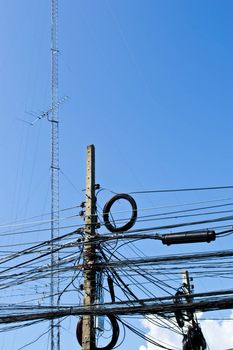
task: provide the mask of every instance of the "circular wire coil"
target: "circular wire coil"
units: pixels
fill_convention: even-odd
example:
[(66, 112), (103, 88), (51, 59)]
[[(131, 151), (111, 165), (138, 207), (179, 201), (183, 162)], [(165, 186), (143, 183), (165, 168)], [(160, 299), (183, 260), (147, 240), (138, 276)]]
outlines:
[[(106, 346), (102, 347), (97, 347), (95, 344), (95, 348), (94, 346), (93, 350), (112, 350), (116, 344), (118, 340), (119, 336), (119, 326), (116, 317), (113, 315), (107, 315), (112, 327), (112, 336), (110, 341)], [(76, 331), (76, 337), (78, 341), (78, 342), (82, 347), (82, 332), (83, 318), (81, 317), (77, 324)]]
[[(112, 197), (105, 205), (103, 209), (103, 217), (104, 223), (107, 229), (111, 232), (123, 232), (128, 230), (133, 227), (136, 221), (137, 217), (137, 206), (136, 202), (133, 197), (127, 194), (121, 193), (123, 194), (118, 194)], [(130, 220), (125, 224), (123, 226), (119, 226), (117, 227), (112, 225), (109, 219), (110, 213), (111, 208), (114, 203), (120, 199), (124, 199), (127, 200), (130, 204), (132, 208), (132, 212)]]

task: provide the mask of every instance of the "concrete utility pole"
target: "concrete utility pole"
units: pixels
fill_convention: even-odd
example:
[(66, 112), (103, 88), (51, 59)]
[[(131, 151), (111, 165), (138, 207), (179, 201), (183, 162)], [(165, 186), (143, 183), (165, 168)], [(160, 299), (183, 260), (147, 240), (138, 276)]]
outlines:
[[(95, 237), (95, 230), (97, 222), (96, 213), (95, 181), (95, 150), (94, 145), (89, 145), (87, 148), (86, 173), (86, 199), (85, 222), (85, 235), (84, 258), (84, 306), (88, 306), (93, 305), (95, 301), (96, 289), (96, 274), (95, 270), (96, 250), (94, 241)], [(94, 317), (89, 315), (83, 315), (82, 334), (82, 346), (83, 350), (93, 350), (95, 347), (95, 332)]]
[(187, 295), (191, 294), (192, 290), (190, 283), (190, 281), (189, 272), (187, 271), (183, 271), (182, 276), (183, 285), (185, 294)]
[[(186, 298), (187, 302), (191, 303), (193, 302), (193, 298), (189, 295), (193, 293), (193, 285), (190, 284), (190, 281), (192, 281), (192, 278), (190, 278), (189, 273), (188, 271), (183, 271), (182, 276), (183, 287), (183, 291), (186, 296)], [(194, 324), (195, 317), (196, 319), (195, 313), (192, 312), (189, 314), (190, 318), (189, 324)]]

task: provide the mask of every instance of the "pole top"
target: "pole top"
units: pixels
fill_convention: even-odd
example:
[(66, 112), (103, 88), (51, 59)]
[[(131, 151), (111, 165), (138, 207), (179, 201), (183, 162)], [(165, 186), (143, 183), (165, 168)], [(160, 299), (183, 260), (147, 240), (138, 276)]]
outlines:
[(94, 149), (95, 148), (94, 144), (91, 144), (87, 146), (87, 149), (92, 148)]

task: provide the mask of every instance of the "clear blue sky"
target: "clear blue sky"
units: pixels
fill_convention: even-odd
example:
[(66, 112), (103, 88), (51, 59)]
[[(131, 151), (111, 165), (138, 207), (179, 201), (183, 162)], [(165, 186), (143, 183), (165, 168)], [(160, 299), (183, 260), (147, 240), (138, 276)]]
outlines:
[[(82, 190), (85, 186), (85, 153), (87, 144), (95, 144), (97, 181), (104, 187), (117, 192), (126, 192), (151, 189), (229, 185), (233, 183), (232, 139), (233, 49), (233, 2), (229, 0), (97, 0), (59, 0), (59, 96), (69, 95), (69, 100), (62, 105), (59, 112), (60, 120), (61, 209), (83, 201)], [(38, 215), (50, 210), (49, 182), (50, 178), (50, 125), (45, 119), (31, 127), (19, 119), (31, 121), (32, 117), (27, 112), (38, 112), (47, 110), (50, 104), (50, 0), (0, 0), (0, 159), (2, 166), (0, 174), (0, 218), (3, 223)], [(188, 194), (182, 197), (171, 195), (140, 199), (142, 207), (151, 204), (162, 205), (232, 196), (232, 191), (219, 194)], [(16, 350), (28, 341), (17, 331), (13, 336), (0, 334), (0, 349)], [(72, 326), (65, 334), (67, 347), (76, 348)], [(47, 336), (27, 349), (47, 349)], [(134, 339), (133, 348), (137, 349), (144, 341)], [(128, 349), (130, 343), (128, 339), (119, 349)]]

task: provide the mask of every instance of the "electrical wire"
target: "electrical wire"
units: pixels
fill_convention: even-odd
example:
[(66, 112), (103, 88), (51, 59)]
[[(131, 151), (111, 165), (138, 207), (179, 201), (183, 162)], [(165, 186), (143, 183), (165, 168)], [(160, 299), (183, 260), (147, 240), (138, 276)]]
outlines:
[(154, 190), (136, 191), (132, 191), (128, 193), (130, 194), (143, 194), (160, 193), (179, 192), (201, 191), (212, 190), (232, 189), (233, 189), (233, 185), (229, 185), (227, 186), (222, 186), (204, 187), (188, 188), (170, 189), (158, 189)]

